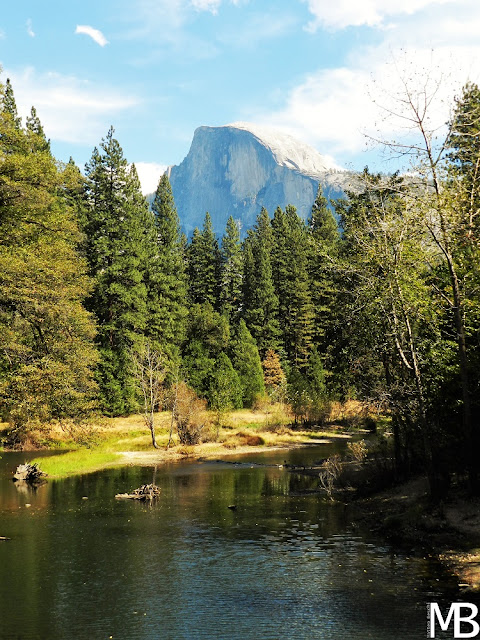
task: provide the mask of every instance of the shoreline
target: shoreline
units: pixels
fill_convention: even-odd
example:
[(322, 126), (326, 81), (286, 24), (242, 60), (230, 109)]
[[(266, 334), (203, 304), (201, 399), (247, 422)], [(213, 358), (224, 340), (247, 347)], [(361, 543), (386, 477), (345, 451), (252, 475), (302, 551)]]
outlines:
[(374, 493), (367, 497), (357, 497), (345, 503), (351, 512), (352, 519), (366, 526), (395, 544), (405, 545), (433, 556), (456, 580), (459, 596), (480, 595), (480, 498), (473, 498), (454, 490), (444, 502), (435, 505), (429, 500), (427, 481), (423, 476), (385, 490)]

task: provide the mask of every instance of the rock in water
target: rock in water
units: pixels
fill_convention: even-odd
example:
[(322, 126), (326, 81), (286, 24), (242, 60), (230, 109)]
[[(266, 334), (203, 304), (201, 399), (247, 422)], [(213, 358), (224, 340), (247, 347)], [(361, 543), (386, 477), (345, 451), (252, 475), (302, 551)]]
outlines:
[(305, 219), (309, 216), (320, 182), (326, 198), (340, 198), (355, 174), (342, 170), (310, 146), (287, 135), (269, 128), (247, 123), (235, 123), (218, 127), (200, 126), (195, 132), (189, 153), (180, 165), (169, 167), (168, 172), (176, 205), (184, 232), (189, 236), (195, 227), (202, 228), (205, 212), (210, 212), (215, 233), (222, 235), (230, 215), (240, 223), (242, 235), (253, 225), (263, 205), (272, 217), (277, 206), (284, 208), (288, 204), (295, 205), (300, 216)]

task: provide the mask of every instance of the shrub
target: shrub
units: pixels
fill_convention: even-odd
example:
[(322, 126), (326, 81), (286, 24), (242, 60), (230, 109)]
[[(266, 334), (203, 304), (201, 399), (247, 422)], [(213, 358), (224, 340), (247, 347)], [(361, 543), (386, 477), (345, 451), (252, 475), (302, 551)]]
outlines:
[(341, 457), (337, 454), (333, 455), (326, 459), (319, 473), (320, 484), (327, 494), (330, 499), (333, 500), (332, 494), (335, 484), (341, 473), (342, 467)]
[(204, 423), (203, 415), (206, 408), (206, 401), (199, 398), (196, 393), (183, 382), (179, 382), (178, 387), (176, 401), (174, 408), (174, 418), (176, 425), (179, 440), (182, 445), (194, 445), (199, 443)]
[(366, 458), (367, 454), (367, 448), (364, 440), (353, 442), (348, 442), (347, 447), (350, 455), (352, 459), (358, 462), (362, 461)]

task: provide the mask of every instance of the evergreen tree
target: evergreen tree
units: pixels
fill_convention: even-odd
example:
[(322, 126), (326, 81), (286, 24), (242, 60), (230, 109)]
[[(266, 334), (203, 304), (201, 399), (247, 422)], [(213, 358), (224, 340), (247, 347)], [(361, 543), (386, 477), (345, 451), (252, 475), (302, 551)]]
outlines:
[(216, 360), (208, 392), (209, 407), (218, 413), (217, 425), (219, 426), (220, 418), (221, 414), (232, 409), (237, 409), (242, 407), (242, 396), (240, 383), (238, 375), (234, 368), (230, 359), (225, 352), (221, 352)]
[(147, 321), (146, 288), (144, 281), (144, 274), (150, 250), (149, 242), (151, 235), (145, 228), (149, 219), (148, 206), (140, 191), (140, 185), (135, 168), (130, 169), (118, 142), (114, 137), (114, 131), (111, 127), (106, 137), (101, 141), (100, 150), (94, 149), (90, 162), (86, 165), (86, 188), (87, 206), (85, 232), (87, 237), (86, 252), (91, 274), (94, 279), (94, 289), (88, 301), (88, 305), (98, 318), (98, 329), (97, 342), (101, 356), (98, 373), (103, 409), (113, 415), (127, 414), (136, 408), (136, 382), (133, 375), (132, 351), (138, 349), (141, 344)]
[(26, 129), (30, 134), (31, 143), (34, 150), (45, 151), (50, 151), (50, 141), (46, 139), (43, 127), (36, 111), (35, 107), (32, 106), (30, 116), (27, 117), (26, 122)]
[(226, 315), (230, 322), (236, 322), (241, 309), (241, 301), (243, 270), (242, 255), (238, 225), (231, 215), (227, 222), (225, 235), (222, 240), (222, 252), (220, 302), (220, 311)]
[(307, 366), (308, 358), (312, 346), (313, 322), (313, 308), (310, 292), (308, 269), (308, 238), (305, 224), (298, 216), (295, 207), (288, 205), (285, 212), (277, 208), (272, 223), (274, 242), (273, 257), (273, 277), (275, 285), (275, 289), (279, 302), (279, 321), (283, 347), (290, 365), (301, 370)]
[(480, 132), (480, 88), (475, 84), (469, 83), (463, 88), (462, 95), (456, 100), (455, 109), (450, 126), (450, 134), (447, 141), (447, 145), (450, 150), (448, 157), (449, 162), (448, 169), (452, 179), (458, 178), (455, 182), (456, 196), (460, 196), (467, 208), (467, 219), (469, 227), (465, 230), (471, 234), (480, 226), (478, 211), (480, 198), (480, 150), (479, 146)]
[(146, 275), (148, 298), (148, 318), (146, 333), (163, 353), (168, 354), (172, 357), (177, 357), (181, 345), (185, 337), (186, 307), (186, 279), (183, 242), (181, 237), (179, 220), (169, 180), (165, 173), (159, 181), (152, 206), (154, 217), (156, 237), (152, 245), (152, 255), (147, 266)]
[[(14, 129), (21, 130), (22, 124), (21, 119), (18, 114), (16, 103), (12, 86), (9, 78), (7, 78), (5, 86), (3, 89), (2, 108), (2, 117), (8, 116), (7, 117)], [(6, 131), (3, 132), (5, 135)]]
[(27, 137), (22, 127), (22, 123), (21, 119), (18, 115), (15, 98), (12, 86), (8, 78), (5, 85), (0, 84), (0, 93), (1, 107), (0, 114), (2, 131), (1, 132), (2, 153), (5, 155), (10, 155), (18, 152), (25, 155), (28, 151)]
[(183, 367), (188, 383), (201, 396), (211, 402), (212, 398), (211, 394), (218, 359), (221, 353), (226, 353), (230, 340), (230, 328), (226, 317), (216, 312), (210, 304), (201, 305), (197, 304), (192, 306), (188, 319), (187, 334), (183, 355)]
[(230, 348), (232, 363), (238, 375), (241, 392), (242, 402), (244, 407), (252, 407), (257, 397), (264, 395), (265, 389), (262, 366), (257, 346), (243, 319), (239, 323), (238, 330)]
[(480, 496), (480, 466), (476, 455), (480, 442), (480, 403), (478, 390), (480, 385), (480, 242), (480, 88), (475, 83), (468, 83), (457, 100), (450, 125), (450, 134), (446, 144), (449, 150), (447, 168), (447, 189), (443, 190), (440, 202), (442, 206), (441, 227), (442, 234), (432, 234), (446, 259), (444, 270), (449, 276), (448, 286), (442, 288), (443, 297), (448, 303), (448, 313), (454, 325), (450, 330), (456, 336), (457, 348), (457, 360), (460, 371), (458, 379), (462, 400), (462, 415), (465, 449), (470, 487), (473, 492)]
[(307, 223), (309, 244), (309, 257), (307, 265), (310, 281), (310, 290), (314, 314), (313, 329), (313, 340), (322, 354), (326, 353), (333, 337), (332, 332), (332, 324), (334, 320), (336, 296), (338, 284), (335, 280), (335, 272), (333, 268), (340, 244), (340, 236), (337, 223), (330, 209), (319, 185), (317, 195), (311, 211), (311, 215)]
[(243, 246), (244, 268), (243, 293), (244, 306), (243, 313), (245, 321), (255, 340), (260, 353), (264, 355), (269, 348), (277, 349), (279, 344), (278, 299), (274, 289), (271, 258), (273, 239), (270, 220), (266, 209), (262, 208), (253, 231), (249, 232)]
[(194, 230), (192, 241), (187, 250), (187, 259), (189, 282), (189, 296), (192, 303), (209, 304), (218, 309), (219, 298), (220, 254), (218, 243), (213, 230), (210, 214), (206, 212), (202, 231)]

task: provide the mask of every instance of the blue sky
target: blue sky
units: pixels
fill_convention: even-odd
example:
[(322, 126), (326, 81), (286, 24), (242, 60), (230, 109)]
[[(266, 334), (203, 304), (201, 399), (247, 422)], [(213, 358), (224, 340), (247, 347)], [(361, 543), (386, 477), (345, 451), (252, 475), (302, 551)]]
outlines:
[(431, 127), (445, 123), (453, 97), (467, 80), (480, 82), (480, 3), (476, 0), (232, 0), (53, 0), (46, 3), (29, 0), (7, 4), (0, 14), (0, 64), (3, 69), (2, 80), (11, 77), (20, 113), (25, 116), (34, 104), (58, 159), (67, 161), (71, 155), (82, 169), (111, 124), (128, 160), (137, 164), (145, 191), (152, 191), (164, 166), (181, 162), (187, 152), (196, 126), (221, 125), (237, 121), (250, 121), (282, 129), (304, 140), (346, 168), (361, 169), (367, 164), (375, 168), (395, 169), (391, 162), (383, 168), (381, 156), (364, 135), (389, 139), (406, 133), (377, 106), (393, 108), (400, 78), (413, 70), (416, 84), (429, 78), (430, 87), (438, 88)]

